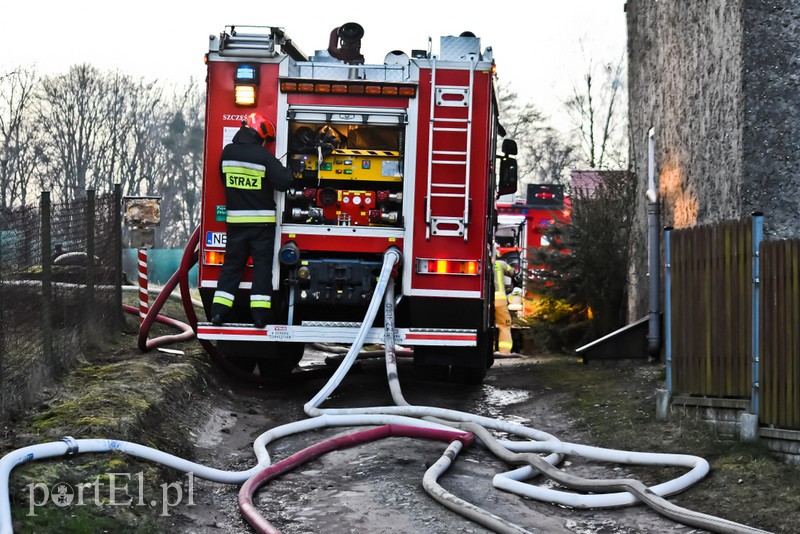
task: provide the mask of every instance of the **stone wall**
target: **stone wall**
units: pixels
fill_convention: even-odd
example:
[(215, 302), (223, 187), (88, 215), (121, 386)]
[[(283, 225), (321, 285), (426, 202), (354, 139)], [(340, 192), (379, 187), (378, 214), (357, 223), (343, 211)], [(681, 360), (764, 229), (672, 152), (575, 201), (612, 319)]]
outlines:
[(800, 236), (800, 0), (743, 0), (744, 37), (743, 42), (744, 67), (743, 80), (744, 95), (743, 178), (742, 204), (745, 215), (755, 210), (764, 212), (765, 238), (784, 238)]
[(743, 44), (742, 4), (726, 0), (706, 0), (695, 2), (629, 0), (627, 4), (629, 112), (631, 139), (631, 164), (638, 181), (636, 232), (633, 245), (634, 262), (631, 266), (629, 314), (632, 320), (645, 316), (648, 310), (647, 269), (647, 208), (645, 195), (648, 179), (648, 130), (654, 129), (655, 153), (655, 179), (661, 203), (660, 226), (686, 227), (740, 216), (742, 212), (744, 95), (743, 90)]
[[(785, 461), (800, 465), (800, 431), (764, 427), (756, 428), (742, 428), (748, 426), (743, 420), (743, 416), (749, 413), (750, 401), (745, 399), (728, 399), (718, 398), (675, 396), (670, 399), (660, 394), (660, 400), (667, 403), (665, 413), (658, 413), (665, 408), (657, 406), (657, 415), (664, 420), (670, 413), (682, 419), (691, 418), (707, 426), (716, 436), (743, 441), (751, 441), (754, 436), (775, 455)], [(658, 392), (666, 395), (666, 389)], [(747, 436), (750, 431), (755, 433), (751, 436)]]
[(800, 237), (800, 0), (706, 0), (695, 2), (629, 0), (627, 4), (629, 69), (629, 108), (632, 166), (639, 183), (634, 259), (630, 275), (631, 286), (630, 319), (641, 317), (647, 312), (647, 222), (645, 194), (648, 177), (648, 130), (654, 127), (656, 150), (656, 179), (661, 202), (661, 225), (679, 228), (748, 216), (754, 211), (764, 212), (765, 238)]

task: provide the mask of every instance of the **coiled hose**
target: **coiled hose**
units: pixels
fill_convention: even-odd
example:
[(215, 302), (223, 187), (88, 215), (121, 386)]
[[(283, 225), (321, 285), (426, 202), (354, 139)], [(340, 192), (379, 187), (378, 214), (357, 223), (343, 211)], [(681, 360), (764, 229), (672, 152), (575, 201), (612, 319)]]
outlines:
[[(356, 359), (368, 331), (373, 324), (379, 303), (386, 291), (390, 297), (394, 295), (387, 287), (392, 268), (400, 259), (399, 251), (391, 250), (385, 254), (378, 285), (356, 340), (336, 371), (318, 394), (304, 406), (309, 419), (280, 426), (263, 433), (253, 443), (257, 464), (246, 471), (225, 471), (208, 467), (141, 445), (117, 440), (64, 438), (60, 441), (25, 447), (6, 454), (0, 461), (0, 534), (10, 534), (12, 530), (8, 485), (11, 470), (19, 464), (38, 459), (88, 452), (117, 451), (165, 465), (183, 472), (192, 472), (198, 477), (223, 483), (246, 484), (245, 497), (253, 492), (272, 475), (267, 445), (274, 440), (299, 432), (330, 426), (405, 425), (420, 429), (436, 429), (446, 431), (474, 432), (487, 448), (509, 463), (528, 463), (526, 467), (495, 477), (494, 484), (500, 489), (512, 490), (501, 485), (506, 479), (529, 488), (538, 488), (520, 481), (534, 474), (534, 469), (556, 479), (561, 472), (553, 467), (566, 454), (622, 463), (635, 463), (691, 467), (690, 471), (672, 481), (649, 488), (637, 481), (587, 481), (578, 477), (558, 478), (571, 487), (596, 492), (626, 490), (620, 494), (635, 503), (639, 497), (650, 501), (656, 511), (683, 523), (722, 533), (761, 534), (765, 531), (697, 513), (674, 506), (659, 497), (682, 490), (701, 479), (708, 472), (708, 464), (701, 458), (685, 455), (669, 455), (613, 451), (563, 442), (546, 433), (519, 425), (453, 410), (409, 405), (402, 396), (398, 383), (391, 386), (393, 397), (398, 406), (343, 409), (321, 409), (320, 405), (332, 394)], [(436, 479), (455, 458), (461, 446), (459, 441), (453, 441), (441, 459), (425, 474), (424, 487), (437, 499), (461, 514), (499, 532), (525, 532), (525, 530), (439, 489)], [(184, 252), (179, 280), (183, 294), (188, 295), (188, 270), (193, 252), (195, 260), (199, 228)], [(387, 374), (390, 382), (399, 381), (391, 340), (386, 354)], [(526, 438), (526, 442), (497, 440), (490, 435), (489, 428)], [(594, 507), (609, 506), (586, 499), (608, 495), (578, 495), (579, 504)], [(193, 306), (188, 306), (184, 305), (192, 327), (197, 328)], [(225, 360), (215, 350), (210, 353), (224, 367)], [(257, 520), (255, 511), (248, 508), (247, 513)], [(393, 320), (393, 311), (388, 309), (389, 322)], [(387, 307), (394, 301), (386, 299)]]

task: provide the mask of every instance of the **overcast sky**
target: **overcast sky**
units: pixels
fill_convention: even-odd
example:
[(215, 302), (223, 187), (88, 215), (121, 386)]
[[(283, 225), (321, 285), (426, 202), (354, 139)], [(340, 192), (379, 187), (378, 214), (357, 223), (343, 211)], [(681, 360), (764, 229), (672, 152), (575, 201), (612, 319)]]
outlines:
[(555, 118), (563, 112), (561, 103), (585, 71), (588, 63), (616, 63), (624, 52), (626, 41), (624, 0), (534, 0), (478, 1), (408, 0), (278, 1), (194, 0), (140, 0), (124, 3), (94, 0), (10, 0), (3, 5), (0, 29), (4, 45), (0, 54), (0, 72), (10, 66), (35, 64), (40, 73), (65, 73), (70, 65), (86, 62), (105, 70), (118, 70), (133, 75), (179, 82), (204, 76), (203, 54), (207, 51), (209, 34), (219, 34), (227, 24), (280, 26), (307, 55), (327, 47), (331, 29), (348, 21), (358, 22), (366, 29), (361, 48), (367, 62), (382, 63), (387, 52), (395, 50), (427, 49), (430, 36), (434, 53), (438, 52), (440, 35), (457, 35), (468, 29), (481, 38), (481, 47), (493, 47), (499, 80)]

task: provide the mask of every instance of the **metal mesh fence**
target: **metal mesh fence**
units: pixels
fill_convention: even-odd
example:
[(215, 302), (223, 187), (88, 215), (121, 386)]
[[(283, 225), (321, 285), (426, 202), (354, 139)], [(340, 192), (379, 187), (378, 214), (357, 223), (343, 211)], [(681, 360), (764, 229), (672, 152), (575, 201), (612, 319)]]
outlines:
[(109, 339), (119, 330), (121, 309), (120, 268), (121, 241), (119, 192), (96, 197), (90, 190), (85, 199), (50, 204), (49, 193), (43, 193), (40, 205), (11, 211), (0, 214), (0, 419), (5, 419), (16, 410), (23, 409), (35, 398), (36, 393), (68, 369), (81, 353)]

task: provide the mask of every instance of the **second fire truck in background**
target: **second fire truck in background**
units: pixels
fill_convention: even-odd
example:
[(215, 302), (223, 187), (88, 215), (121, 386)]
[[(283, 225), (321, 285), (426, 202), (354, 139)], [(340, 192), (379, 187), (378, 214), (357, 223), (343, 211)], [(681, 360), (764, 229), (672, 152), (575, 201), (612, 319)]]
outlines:
[(495, 238), (499, 257), (514, 267), (520, 273), (518, 286), (519, 290), (514, 293), (508, 288), (511, 295), (510, 309), (515, 316), (527, 316), (534, 312), (537, 295), (531, 289), (530, 279), (537, 276), (537, 272), (542, 268), (533, 257), (536, 250), (550, 245), (547, 236), (548, 230), (556, 221), (568, 222), (570, 218), (568, 200), (564, 194), (564, 186), (559, 184), (528, 184), (524, 198), (517, 198), (513, 195), (507, 195), (497, 200), (497, 220), (498, 224)]

